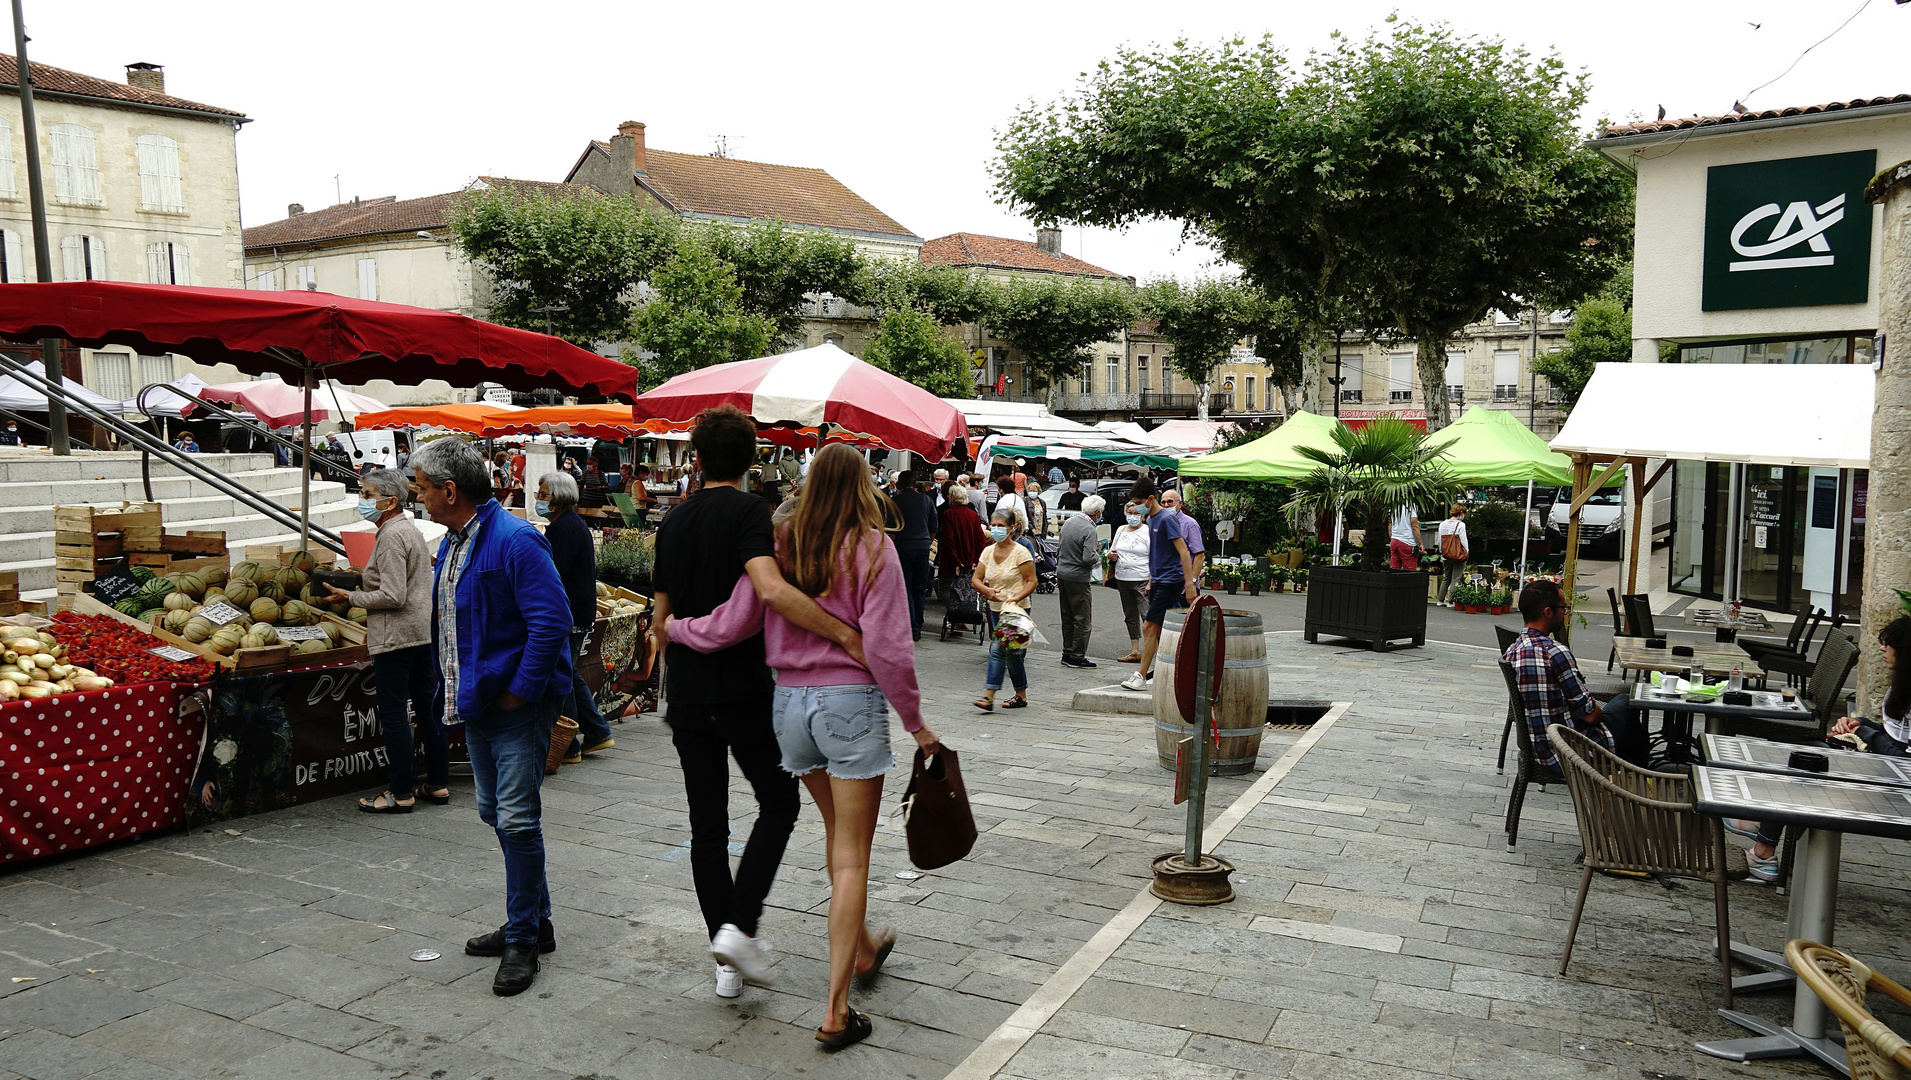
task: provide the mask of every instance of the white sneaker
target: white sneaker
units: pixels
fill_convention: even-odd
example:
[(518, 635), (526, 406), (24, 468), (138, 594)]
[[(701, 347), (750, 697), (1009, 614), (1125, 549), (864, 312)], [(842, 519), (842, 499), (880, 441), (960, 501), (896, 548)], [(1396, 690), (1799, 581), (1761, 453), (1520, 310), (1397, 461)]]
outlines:
[(771, 981), (768, 964), (768, 946), (756, 938), (743, 934), (735, 924), (723, 924), (711, 945), (711, 952), (719, 963), (737, 969), (744, 980), (761, 985), (769, 985)]
[(1770, 858), (1761, 858), (1748, 848), (1746, 855), (1749, 881), (1764, 884), (1776, 884), (1779, 876), (1779, 856), (1776, 852)]
[(1138, 671), (1119, 684), (1124, 689), (1132, 691), (1146, 691), (1149, 680)]
[(733, 999), (741, 995), (744, 984), (744, 980), (737, 968), (719, 963), (716, 972), (716, 995), (722, 998)]

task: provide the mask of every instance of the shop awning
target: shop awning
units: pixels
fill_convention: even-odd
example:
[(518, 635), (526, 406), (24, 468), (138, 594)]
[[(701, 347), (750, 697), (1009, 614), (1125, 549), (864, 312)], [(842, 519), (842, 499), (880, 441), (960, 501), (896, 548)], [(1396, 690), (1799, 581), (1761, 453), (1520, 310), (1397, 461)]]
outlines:
[(991, 398), (975, 399), (943, 398), (946, 402), (961, 412), (973, 437), (992, 432), (1008, 436), (1059, 441), (1075, 437), (1105, 435), (1101, 429), (1053, 414), (1042, 403), (1005, 401)]
[(1554, 451), (1598, 457), (1662, 458), (1774, 465), (1868, 468), (1876, 375), (1870, 364), (1809, 365), (1613, 363), (1598, 365), (1562, 431), (1549, 443)]
[(1339, 423), (1333, 418), (1300, 411), (1267, 435), (1246, 444), (1182, 461), (1179, 466), (1180, 476), (1279, 482), (1291, 482), (1309, 474), (1319, 467), (1319, 463), (1299, 453), (1297, 447), (1307, 446), (1329, 451), (1338, 450), (1331, 434)]

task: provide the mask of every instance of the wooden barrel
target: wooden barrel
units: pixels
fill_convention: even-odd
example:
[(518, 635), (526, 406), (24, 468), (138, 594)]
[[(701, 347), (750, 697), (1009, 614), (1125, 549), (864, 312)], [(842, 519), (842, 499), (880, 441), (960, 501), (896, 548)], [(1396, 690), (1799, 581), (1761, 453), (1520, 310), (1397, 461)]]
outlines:
[[(1265, 727), (1268, 696), (1268, 675), (1263, 623), (1260, 614), (1240, 610), (1222, 609), (1226, 653), (1219, 700), (1214, 705), (1220, 729), (1219, 750), (1211, 755), (1212, 773), (1219, 775), (1248, 773), (1254, 769)], [(1158, 760), (1163, 769), (1175, 770), (1178, 741), (1193, 734), (1192, 726), (1182, 721), (1174, 693), (1174, 662), (1187, 612), (1171, 610), (1165, 618), (1154, 666), (1153, 695)]]

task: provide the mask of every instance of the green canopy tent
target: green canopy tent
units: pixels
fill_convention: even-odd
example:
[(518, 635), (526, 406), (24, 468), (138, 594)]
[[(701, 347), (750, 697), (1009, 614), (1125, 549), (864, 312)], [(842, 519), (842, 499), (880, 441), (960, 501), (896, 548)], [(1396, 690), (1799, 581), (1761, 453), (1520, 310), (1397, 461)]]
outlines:
[[(1447, 443), (1441, 462), (1462, 482), (1480, 484), (1527, 484), (1526, 520), (1530, 522), (1534, 483), (1570, 487), (1573, 483), (1573, 462), (1568, 455), (1552, 451), (1547, 443), (1525, 426), (1513, 412), (1474, 405), (1458, 420), (1438, 432), (1433, 440)], [(1526, 529), (1522, 528), (1519, 580), (1525, 582), (1526, 554)]]
[(1188, 477), (1292, 483), (1314, 471), (1319, 463), (1299, 453), (1299, 446), (1313, 447), (1330, 452), (1336, 449), (1332, 433), (1340, 421), (1300, 410), (1271, 432), (1252, 442), (1182, 461), (1178, 469), (1180, 476)]

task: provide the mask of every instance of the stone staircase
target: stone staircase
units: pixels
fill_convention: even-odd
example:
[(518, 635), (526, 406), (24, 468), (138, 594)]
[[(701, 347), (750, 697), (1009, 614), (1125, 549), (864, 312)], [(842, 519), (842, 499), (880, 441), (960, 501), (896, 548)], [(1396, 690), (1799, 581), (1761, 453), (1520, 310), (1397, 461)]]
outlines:
[[(138, 452), (76, 450), (70, 457), (56, 457), (42, 449), (0, 447), (0, 571), (19, 571), (22, 598), (51, 601), (55, 595), (53, 506), (58, 505), (116, 506), (123, 501), (146, 501)], [(162, 521), (167, 531), (204, 530), (225, 532), (230, 549), (256, 544), (293, 545), (298, 535), (201, 480), (191, 478), (156, 457), (151, 463), (152, 499), (161, 505)], [(300, 505), (300, 475), (297, 469), (276, 467), (270, 454), (200, 454), (197, 459), (234, 481), (289, 508)], [(355, 496), (337, 482), (312, 481), (312, 522), (335, 530), (358, 521)]]

